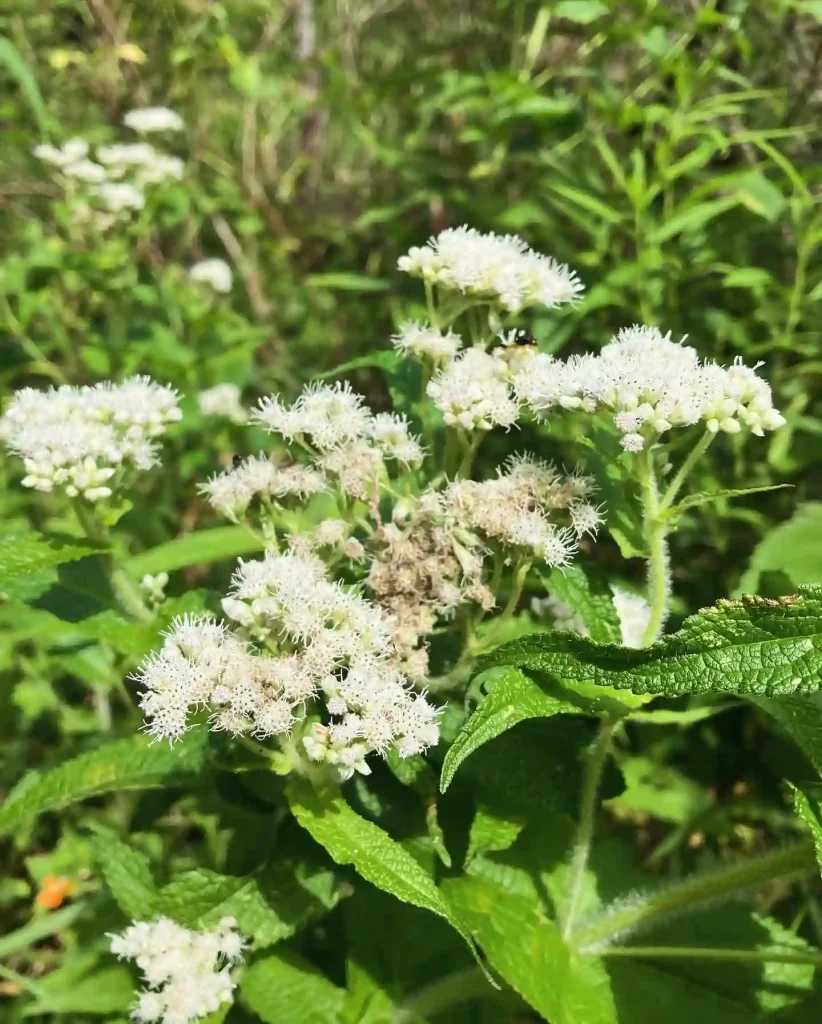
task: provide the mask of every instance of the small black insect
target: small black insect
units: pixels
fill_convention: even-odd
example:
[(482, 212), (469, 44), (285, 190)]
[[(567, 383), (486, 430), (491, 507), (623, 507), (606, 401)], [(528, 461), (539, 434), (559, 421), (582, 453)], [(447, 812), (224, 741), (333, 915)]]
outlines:
[(537, 342), (533, 335), (528, 331), (523, 329), (517, 329), (513, 339), (515, 345), (522, 346), (527, 346), (536, 345)]
[(240, 454), (235, 454), (232, 459), (232, 468), (238, 468), (244, 460), (244, 456)]

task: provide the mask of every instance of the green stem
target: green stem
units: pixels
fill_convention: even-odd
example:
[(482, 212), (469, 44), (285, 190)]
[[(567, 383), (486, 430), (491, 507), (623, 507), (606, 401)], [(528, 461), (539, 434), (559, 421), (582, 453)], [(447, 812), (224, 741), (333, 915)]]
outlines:
[(586, 762), (580, 804), (580, 816), (576, 841), (569, 869), (567, 888), (567, 899), (562, 916), (562, 936), (567, 940), (572, 933), (579, 907), (594, 831), (600, 781), (614, 731), (620, 720), (620, 716), (609, 716), (602, 719), (597, 737)]
[(762, 963), (807, 964), (822, 966), (822, 953), (779, 952), (766, 950), (749, 950), (710, 948), (651, 946), (647, 947), (633, 946), (615, 947), (603, 951), (600, 955), (608, 957), (638, 957), (702, 959), (707, 960)]
[(759, 886), (774, 879), (811, 871), (817, 869), (813, 844), (802, 841), (767, 854), (698, 875), (654, 892), (630, 905), (622, 904), (608, 910), (574, 936), (574, 944), (579, 951), (596, 952), (616, 939), (668, 916), (693, 909), (704, 903), (719, 900), (737, 892)]
[(460, 439), (463, 443), (464, 447), (464, 453), (456, 474), (457, 478), (466, 478), (470, 476), (474, 458), (484, 435), (484, 431), (475, 431), (473, 436), (469, 437), (460, 430)]
[(459, 1004), (494, 994), (494, 991), (480, 967), (474, 966), (446, 976), (421, 989), (395, 1008), (392, 1020), (394, 1024), (414, 1024), (418, 1021), (425, 1020)]
[(694, 446), (681, 465), (668, 487), (659, 504), (659, 511), (662, 512), (671, 507), (682, 485), (698, 460), (705, 452), (716, 436), (713, 432), (706, 430)]
[(640, 646), (647, 646), (656, 640), (664, 624), (668, 611), (668, 601), (670, 590), (667, 537), (668, 530), (665, 520), (660, 517), (660, 503), (652, 452), (647, 450), (644, 469), (644, 505), (643, 526), (647, 550), (649, 603), (650, 603), (650, 617)]

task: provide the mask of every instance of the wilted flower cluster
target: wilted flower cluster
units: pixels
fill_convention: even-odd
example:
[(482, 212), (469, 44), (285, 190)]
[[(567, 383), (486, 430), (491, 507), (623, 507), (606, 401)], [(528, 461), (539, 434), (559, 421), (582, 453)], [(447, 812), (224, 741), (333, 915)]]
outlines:
[(399, 269), (439, 287), (460, 292), (480, 300), (495, 304), (510, 312), (516, 312), (531, 306), (555, 307), (573, 300), (582, 292), (583, 286), (574, 272), (565, 265), (532, 250), (516, 235), (499, 236), (463, 226), (444, 230), (422, 247), (414, 247), (398, 261)]
[[(511, 459), (496, 477), (485, 481), (459, 480), (450, 484), (445, 493), (446, 503), (459, 524), (490, 541), (496, 541), (509, 548), (518, 549), (527, 559), (537, 559), (553, 567), (567, 565), (576, 551), (579, 537), (586, 533), (595, 534), (603, 518), (597, 508), (587, 500), (594, 488), (591, 479), (580, 474), (562, 475), (552, 465), (528, 456), (518, 456)], [(553, 520), (564, 512), (565, 525), (559, 525)]]
[(694, 348), (675, 342), (655, 328), (638, 326), (624, 329), (597, 355), (587, 355), (562, 361), (543, 354), (536, 355), (513, 377), (517, 396), (540, 416), (556, 406), (593, 413), (606, 410), (613, 415), (613, 424), (622, 436), (622, 446), (629, 452), (639, 452), (672, 427), (704, 423), (708, 431), (735, 433), (746, 427), (759, 436), (784, 424), (784, 418), (773, 406), (770, 386), (739, 360), (727, 368), (708, 362), (701, 362)]
[[(92, 159), (88, 141), (76, 136), (59, 147), (46, 144), (36, 146), (32, 152), (37, 158), (58, 169), (62, 178), (84, 184), (83, 197), (76, 205), (77, 218), (93, 217), (97, 225), (103, 228), (111, 224), (118, 214), (144, 209), (146, 188), (183, 178), (184, 162), (178, 157), (160, 150), (145, 141), (97, 146)], [(164, 108), (145, 108), (132, 111), (124, 117), (124, 125), (140, 132), (167, 130), (178, 130), (184, 126), (178, 115)]]
[(231, 917), (224, 918), (212, 929), (200, 932), (187, 929), (167, 917), (159, 917), (150, 922), (135, 922), (122, 933), (110, 935), (112, 952), (120, 958), (134, 960), (142, 972), (147, 988), (140, 992), (130, 1015), (141, 1024), (187, 1024), (216, 1011), (223, 1005), (232, 1002), (235, 984), (231, 976), (231, 967), (242, 960), (245, 942), (237, 930), (237, 921)]
[(43, 491), (62, 490), (70, 497), (81, 496), (93, 502), (111, 495), (113, 479), (121, 468), (148, 469), (157, 462), (157, 440), (168, 425), (182, 418), (175, 390), (138, 375), (117, 386), (108, 382), (90, 386), (76, 387), (64, 386), (43, 391), (27, 388), (16, 392), (0, 423), (0, 436), (9, 450), (23, 459), (26, 474), (22, 485)]
[(161, 648), (144, 662), (136, 676), (143, 688), (141, 700), (152, 736), (175, 739), (190, 727), (189, 715), (200, 706), (210, 708), (212, 728), (236, 735), (248, 733), (263, 737), (286, 734), (309, 714), (324, 708), (329, 721), (316, 723), (304, 741), (309, 758), (326, 762), (343, 778), (369, 769), (364, 758), (373, 751), (383, 754), (393, 747), (403, 758), (420, 752), (439, 738), (435, 708), (407, 686), (393, 642), (393, 622), (382, 610), (355, 591), (331, 580), (322, 561), (309, 553), (267, 553), (262, 560), (241, 562), (223, 610), (241, 628), (239, 633), (201, 616), (174, 621)]

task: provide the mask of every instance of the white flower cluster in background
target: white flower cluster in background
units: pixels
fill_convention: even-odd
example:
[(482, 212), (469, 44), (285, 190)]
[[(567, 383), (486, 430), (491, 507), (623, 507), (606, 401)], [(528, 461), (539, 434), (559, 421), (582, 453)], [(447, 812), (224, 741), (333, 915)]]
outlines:
[(220, 294), (227, 294), (232, 290), (233, 276), (231, 268), (227, 262), (218, 258), (212, 258), (198, 262), (190, 267), (188, 275), (192, 281), (204, 284)]
[[(598, 509), (588, 501), (593, 489), (591, 478), (578, 474), (562, 475), (552, 465), (528, 456), (514, 456), (496, 477), (485, 481), (459, 480), (450, 484), (444, 495), (449, 512), (462, 527), (487, 539), (496, 541), (509, 548), (520, 549), (525, 557), (538, 560), (552, 567), (567, 565), (576, 552), (579, 538), (584, 534), (594, 535), (603, 518)], [(561, 517), (561, 526), (555, 520)]]
[(223, 418), (227, 419), (236, 424), (241, 425), (247, 422), (248, 416), (241, 399), (241, 389), (234, 383), (223, 383), (199, 392), (197, 397), (200, 410), (204, 416)]
[[(423, 696), (411, 690), (399, 666), (399, 657), (392, 640), (394, 624), (386, 613), (356, 592), (330, 580), (323, 562), (313, 555), (294, 551), (284, 554), (268, 552), (262, 560), (240, 562), (223, 612), (241, 628), (239, 633), (203, 617), (178, 619), (171, 625), (162, 648), (143, 663), (136, 677), (143, 688), (140, 701), (147, 718), (147, 729), (154, 737), (174, 740), (190, 727), (190, 713), (205, 706), (211, 711), (210, 725), (214, 730), (265, 737), (287, 734), (308, 715), (324, 706), (329, 724), (317, 723), (303, 740), (309, 758), (327, 763), (342, 780), (357, 772), (368, 774), (367, 755), (395, 749), (403, 758), (419, 753), (438, 741), (437, 711)], [(259, 653), (252, 643), (265, 646), (271, 653)]]
[(516, 313), (527, 307), (538, 306), (556, 307), (574, 300), (584, 289), (576, 274), (566, 266), (529, 248), (523, 240), (514, 235), (499, 236), (493, 233), (483, 234), (475, 229), (464, 227), (444, 230), (422, 247), (414, 247), (398, 261), (399, 269), (441, 288), (452, 290), (501, 306), (505, 310)]
[[(637, 648), (642, 648), (651, 612), (651, 606), (644, 597), (617, 584), (611, 584), (612, 598), (620, 627), (622, 646)], [(552, 596), (531, 600), (531, 611), (539, 618), (548, 613), (555, 629), (573, 631), (585, 637), (590, 637), (590, 632), (580, 618), (561, 600)]]
[(786, 420), (773, 406), (770, 385), (738, 360), (728, 368), (709, 362), (701, 362), (695, 349), (662, 335), (658, 328), (637, 326), (624, 329), (597, 355), (587, 355), (562, 361), (543, 354), (536, 355), (514, 375), (514, 388), (519, 398), (539, 416), (556, 407), (594, 413), (607, 409), (627, 451), (639, 452), (670, 428), (703, 423), (709, 431), (735, 433), (746, 427), (759, 436), (782, 425)]
[(109, 382), (79, 387), (64, 386), (43, 391), (27, 388), (17, 392), (0, 420), (0, 435), (8, 450), (22, 458), (26, 472), (22, 485), (43, 491), (62, 490), (70, 497), (81, 496), (93, 502), (112, 494), (112, 479), (121, 467), (145, 471), (158, 462), (157, 439), (164, 433), (167, 425), (182, 419), (174, 388), (158, 384), (143, 376), (137, 376), (117, 385)]
[[(77, 137), (69, 140), (59, 148), (46, 144), (36, 146), (33, 151), (34, 156), (57, 169), (65, 183), (71, 180), (84, 186), (82, 196), (75, 201), (77, 220), (91, 220), (103, 229), (111, 225), (119, 214), (142, 210), (145, 205), (147, 188), (182, 179), (184, 171), (184, 161), (178, 157), (158, 149), (147, 142), (103, 145), (97, 146), (92, 160), (89, 144), (85, 139)], [(184, 123), (175, 113), (164, 108), (147, 108), (129, 112), (123, 123), (140, 132), (181, 129)]]
[(285, 405), (277, 395), (264, 398), (251, 417), (271, 432), (280, 434), (287, 442), (295, 442), (312, 452), (313, 467), (332, 480), (344, 494), (368, 502), (374, 502), (386, 473), (385, 461), (390, 460), (405, 467), (416, 467), (423, 459), (423, 449), (404, 418), (394, 414), (373, 414), (364, 404), (362, 397), (351, 390), (350, 385), (337, 383), (333, 385), (308, 385), (293, 405)]
[(143, 1024), (187, 1024), (217, 1011), (221, 1006), (232, 1003), (235, 984), (231, 975), (231, 968), (242, 960), (245, 942), (237, 930), (236, 920), (231, 917), (223, 918), (215, 928), (200, 932), (187, 929), (166, 917), (159, 917), (150, 922), (136, 922), (119, 934), (110, 935), (112, 952), (122, 959), (134, 960), (141, 971), (147, 987), (140, 992), (131, 1013), (132, 1019)]

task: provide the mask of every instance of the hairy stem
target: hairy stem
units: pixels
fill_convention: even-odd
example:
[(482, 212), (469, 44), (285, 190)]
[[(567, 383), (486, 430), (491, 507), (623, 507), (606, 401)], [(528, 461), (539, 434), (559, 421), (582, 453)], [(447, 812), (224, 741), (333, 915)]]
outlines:
[(642, 641), (642, 646), (648, 646), (658, 638), (668, 614), (668, 601), (670, 593), (669, 566), (666, 523), (660, 516), (660, 505), (657, 481), (652, 452), (648, 450), (646, 454), (643, 478), (644, 494), (643, 526), (647, 550), (648, 584), (650, 611), (649, 620)]
[(619, 716), (610, 716), (602, 719), (598, 733), (585, 767), (580, 804), (580, 816), (576, 841), (569, 869), (567, 896), (561, 924), (563, 938), (567, 940), (572, 933), (579, 907), (591, 845), (593, 839), (600, 781), (614, 731), (620, 720)]
[(763, 950), (750, 950), (711, 948), (651, 946), (647, 947), (633, 946), (615, 947), (603, 951), (600, 955), (610, 957), (633, 957), (703, 959), (707, 960), (762, 963), (807, 964), (822, 966), (822, 953), (782, 952)]
[(493, 989), (479, 966), (473, 966), (446, 976), (420, 989), (394, 1010), (393, 1024), (413, 1024), (417, 1021), (431, 1017), (461, 1003), (493, 994)]
[(580, 951), (601, 953), (601, 947), (607, 946), (616, 939), (663, 918), (695, 908), (702, 904), (721, 899), (772, 880), (815, 870), (816, 862), (813, 844), (803, 841), (760, 856), (697, 875), (684, 881), (648, 894), (629, 905), (618, 905), (609, 909), (574, 936), (574, 944)]

